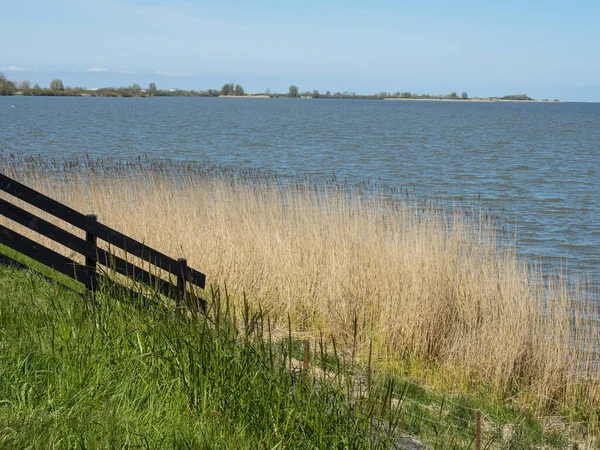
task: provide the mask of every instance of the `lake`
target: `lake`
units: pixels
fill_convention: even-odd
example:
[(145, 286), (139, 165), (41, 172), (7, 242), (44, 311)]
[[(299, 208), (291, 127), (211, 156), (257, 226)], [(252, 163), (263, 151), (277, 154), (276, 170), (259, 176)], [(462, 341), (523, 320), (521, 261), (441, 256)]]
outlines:
[(450, 202), (473, 199), (484, 208), (499, 216), (505, 227), (515, 231), (520, 253), (541, 262), (551, 271), (564, 266), (575, 275), (586, 271), (596, 279), (600, 278), (600, 103), (494, 103), (419, 101), (183, 98), (79, 98), (0, 97), (0, 148), (7, 152), (23, 152), (57, 158), (86, 154), (124, 158), (146, 154), (151, 157), (212, 162), (237, 168), (261, 168), (283, 174), (308, 174), (318, 178), (336, 176), (338, 180), (379, 180), (385, 187), (402, 186), (424, 196), (434, 196)]

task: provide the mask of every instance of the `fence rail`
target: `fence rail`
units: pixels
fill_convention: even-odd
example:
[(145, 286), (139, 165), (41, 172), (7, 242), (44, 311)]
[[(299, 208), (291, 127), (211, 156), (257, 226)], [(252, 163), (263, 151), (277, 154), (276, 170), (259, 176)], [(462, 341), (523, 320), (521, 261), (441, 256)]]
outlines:
[[(84, 231), (87, 235), (84, 239), (4, 199), (0, 199), (0, 215), (33, 231), (85, 257), (84, 265), (20, 234), (0, 224), (0, 243), (60, 273), (83, 283), (86, 289), (93, 292), (97, 289), (99, 276), (104, 268), (131, 279), (153, 287), (166, 296), (178, 302), (185, 298), (194, 299), (205, 311), (206, 301), (197, 297), (186, 288), (189, 285), (204, 289), (206, 278), (204, 274), (188, 266), (185, 258), (174, 259), (126, 235), (99, 222), (94, 214), (85, 215), (5, 175), (0, 173), (0, 190), (73, 226)], [(148, 271), (121, 257), (110, 249), (117, 248), (127, 255), (138, 258), (148, 264)], [(167, 279), (152, 273), (154, 268), (157, 273), (162, 270), (168, 274)], [(14, 260), (6, 255), (0, 255), (0, 262), (9, 262)], [(98, 246), (98, 240), (105, 242), (108, 250)], [(175, 284), (170, 275), (177, 280)]]

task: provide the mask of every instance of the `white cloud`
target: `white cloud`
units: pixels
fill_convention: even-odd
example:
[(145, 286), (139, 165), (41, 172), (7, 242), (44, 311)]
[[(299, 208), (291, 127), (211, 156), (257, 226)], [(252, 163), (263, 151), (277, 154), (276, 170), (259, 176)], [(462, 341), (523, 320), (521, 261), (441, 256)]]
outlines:
[(191, 77), (194, 75), (190, 72), (174, 72), (156, 71), (155, 74), (159, 76), (178, 77)]
[(10, 66), (2, 67), (1, 66), (0, 70), (5, 71), (9, 71), (20, 72), (32, 70), (28, 68), (23, 68), (13, 65)]
[(90, 68), (89, 67), (88, 72), (93, 73), (101, 73), (110, 72), (110, 69), (104, 68)]

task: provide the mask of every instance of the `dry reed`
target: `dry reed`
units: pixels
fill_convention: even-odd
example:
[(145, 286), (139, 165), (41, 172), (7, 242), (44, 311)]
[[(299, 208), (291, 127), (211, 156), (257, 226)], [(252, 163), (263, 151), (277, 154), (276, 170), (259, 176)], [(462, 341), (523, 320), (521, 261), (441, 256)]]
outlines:
[(246, 293), (256, 307), (259, 303), (275, 322), (285, 324), (289, 313), (296, 331), (329, 333), (350, 347), (356, 340), (358, 356), (373, 341), (380, 362), (415, 360), (435, 366), (451, 378), (459, 373), (471, 381), (487, 383), (502, 398), (520, 389), (529, 405), (540, 411), (576, 405), (592, 405), (597, 399), (598, 385), (592, 359), (599, 344), (588, 319), (598, 315), (589, 298), (560, 281), (544, 283), (539, 270), (519, 260), (511, 246), (501, 244), (491, 225), (483, 216), (451, 211), (401, 198), (371, 195), (334, 184), (316, 186), (292, 179), (281, 180), (255, 172), (238, 173), (213, 167), (141, 160), (119, 163), (88, 160), (60, 162), (2, 156), (1, 169), (33, 187), (85, 213), (98, 213), (99, 220), (175, 257), (186, 256), (190, 265), (206, 273), (210, 282), (226, 286), (232, 293)]

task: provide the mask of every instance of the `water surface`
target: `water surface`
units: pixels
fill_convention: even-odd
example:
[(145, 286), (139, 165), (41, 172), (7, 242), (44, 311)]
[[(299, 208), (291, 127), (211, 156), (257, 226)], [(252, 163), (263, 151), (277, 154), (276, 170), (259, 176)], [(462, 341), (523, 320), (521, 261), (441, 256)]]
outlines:
[(483, 206), (502, 217), (506, 226), (515, 230), (520, 252), (555, 269), (563, 266), (576, 273), (586, 269), (595, 277), (600, 277), (600, 173), (600, 104), (570, 103), (483, 103), (395, 101), (185, 98), (74, 98), (0, 97), (0, 148), (8, 152), (18, 151), (57, 158), (85, 154), (126, 158), (142, 154), (186, 160), (205, 161), (242, 168), (261, 168), (283, 174), (304, 173), (319, 177), (329, 177), (335, 172), (337, 179), (380, 179), (384, 185), (408, 187), (423, 195), (433, 195), (449, 201), (478, 198)]

